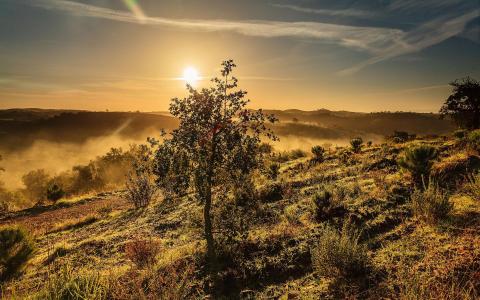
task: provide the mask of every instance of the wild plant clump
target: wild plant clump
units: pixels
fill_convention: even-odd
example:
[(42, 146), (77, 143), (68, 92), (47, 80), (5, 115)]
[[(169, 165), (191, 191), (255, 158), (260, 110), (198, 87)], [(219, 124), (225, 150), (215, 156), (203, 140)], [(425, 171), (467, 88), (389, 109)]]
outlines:
[(418, 218), (430, 224), (434, 224), (445, 218), (452, 211), (453, 207), (453, 203), (450, 202), (448, 194), (440, 189), (437, 185), (431, 182), (423, 189), (415, 189), (411, 196), (411, 208), (414, 215)]
[(468, 180), (466, 184), (464, 186), (464, 193), (471, 197), (471, 198), (475, 200), (480, 201), (480, 171), (479, 173), (468, 176)]
[(467, 135), (467, 142), (469, 146), (473, 149), (477, 151), (480, 151), (480, 129), (478, 129), (471, 132)]
[(129, 259), (139, 268), (143, 268), (153, 264), (155, 261), (156, 257), (160, 251), (160, 248), (158, 243), (152, 240), (143, 240), (137, 239), (129, 242), (125, 245), (125, 253), (128, 259)]
[(351, 147), (351, 149), (354, 153), (358, 153), (360, 152), (363, 145), (363, 139), (361, 137), (357, 137), (352, 139), (351, 139), (350, 143)]
[(359, 242), (360, 237), (360, 233), (353, 229), (346, 222), (340, 231), (330, 226), (323, 226), (321, 234), (315, 247), (311, 252), (312, 256), (312, 262), (314, 269), (320, 276), (329, 278), (342, 279), (349, 279), (358, 278), (367, 275), (369, 270), (370, 262), (367, 252), (367, 246)]
[(69, 265), (63, 267), (57, 275), (48, 278), (44, 288), (32, 298), (35, 299), (58, 300), (69, 299), (93, 299), (98, 300), (109, 299), (110, 289), (109, 282), (97, 272), (84, 272), (72, 269)]
[(35, 244), (33, 238), (24, 228), (18, 227), (5, 227), (0, 230), (0, 281), (7, 280), (15, 276), (22, 270), (33, 255), (35, 248)]
[(417, 186), (417, 187), (421, 187), (423, 182), (427, 180), (429, 176), (433, 162), (433, 160), (437, 157), (438, 153), (435, 147), (427, 145), (420, 145), (411, 147), (405, 150), (404, 155), (398, 161), (399, 166), (405, 169), (411, 173), (413, 181)]
[(258, 199), (263, 202), (267, 203), (270, 202), (274, 202), (282, 199), (283, 197), (283, 188), (281, 184), (277, 182), (273, 182), (262, 187), (258, 189)]
[(326, 189), (323, 189), (314, 194), (312, 201), (314, 206), (314, 213), (316, 221), (325, 221), (334, 218), (342, 217), (345, 212), (345, 208), (339, 203), (335, 200), (332, 192)]
[(134, 204), (137, 209), (146, 207), (157, 196), (158, 188), (153, 175), (153, 167), (151, 159), (151, 153), (147, 146), (142, 146), (139, 150), (133, 164), (133, 170), (127, 175), (126, 186), (126, 199)]
[(266, 171), (267, 177), (272, 180), (276, 180), (278, 176), (280, 173), (280, 164), (273, 162), (268, 165)]
[(323, 162), (324, 158), (325, 150), (323, 147), (317, 145), (317, 146), (312, 147), (311, 151), (314, 157), (313, 156), (313, 161), (317, 163)]
[(64, 191), (59, 185), (55, 184), (49, 186), (46, 193), (48, 201), (49, 200), (55, 202), (59, 200), (65, 196), (65, 192)]

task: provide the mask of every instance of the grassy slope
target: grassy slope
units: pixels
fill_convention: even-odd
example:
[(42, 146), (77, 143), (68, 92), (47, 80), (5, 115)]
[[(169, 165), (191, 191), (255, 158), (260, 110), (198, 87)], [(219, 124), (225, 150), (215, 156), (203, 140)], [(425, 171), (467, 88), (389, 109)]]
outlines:
[[(249, 270), (255, 269), (256, 283), (246, 280), (231, 289), (252, 290), (258, 298), (275, 298), (285, 296), (308, 298), (332, 296), (332, 282), (324, 278), (319, 278), (313, 271), (310, 264), (309, 248), (314, 247), (319, 225), (313, 218), (311, 196), (322, 185), (329, 185), (334, 189), (336, 198), (344, 204), (351, 219), (364, 229), (363, 239), (369, 246), (369, 253), (378, 275), (374, 285), (356, 297), (376, 298), (387, 295), (391, 297), (417, 295), (427, 280), (440, 284), (448, 284), (450, 276), (476, 271), (479, 276), (480, 238), (480, 199), (473, 199), (461, 193), (461, 189), (453, 192), (451, 199), (455, 205), (453, 215), (437, 226), (424, 224), (413, 217), (400, 193), (395, 191), (395, 186), (407, 184), (407, 176), (391, 163), (406, 144), (384, 147), (372, 147), (352, 156), (348, 162), (342, 161), (336, 152), (332, 151), (325, 162), (311, 166), (306, 157), (282, 163), (280, 179), (285, 190), (283, 200), (261, 204), (261, 208), (275, 217), (254, 224), (250, 230), (247, 243), (251, 249)], [(15, 288), (18, 294), (30, 294), (42, 287), (42, 283), (64, 263), (80, 270), (99, 270), (103, 275), (122, 274), (134, 267), (126, 257), (123, 248), (126, 242), (136, 238), (156, 239), (162, 247), (156, 266), (168, 265), (205, 250), (199, 225), (201, 207), (193, 199), (179, 199), (174, 203), (156, 203), (144, 211), (136, 212), (116, 194), (108, 194), (86, 199), (73, 201), (44, 210), (36, 209), (14, 213), (0, 220), (0, 225), (8, 223), (23, 223), (37, 234), (38, 249), (25, 273), (19, 280), (8, 285), (8, 289)], [(459, 154), (449, 148), (453, 142), (440, 140), (423, 141), (441, 147), (443, 158)], [(332, 217), (331, 222), (342, 222)]]

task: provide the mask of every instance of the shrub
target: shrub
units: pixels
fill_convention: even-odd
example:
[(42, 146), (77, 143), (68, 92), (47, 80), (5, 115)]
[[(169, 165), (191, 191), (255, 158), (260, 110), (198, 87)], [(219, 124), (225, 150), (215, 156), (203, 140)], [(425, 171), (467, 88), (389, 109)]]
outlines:
[(132, 203), (133, 203), (136, 209), (143, 208), (149, 205), (151, 201), (155, 198), (158, 192), (158, 188), (152, 175), (149, 171), (139, 168), (134, 171), (130, 172), (127, 177), (126, 184), (126, 199)]
[(276, 163), (272, 163), (270, 164), (269, 164), (266, 171), (269, 178), (273, 180), (276, 180), (280, 172), (279, 173), (280, 168), (280, 164)]
[(159, 244), (157, 242), (150, 240), (138, 240), (138, 239), (127, 243), (125, 246), (125, 253), (128, 259), (132, 261), (138, 268), (143, 268), (153, 264), (160, 250)]
[(367, 147), (371, 147), (373, 143), (372, 141), (368, 141), (367, 143)]
[(431, 224), (435, 224), (440, 220), (445, 218), (450, 212), (453, 208), (453, 203), (449, 202), (449, 197), (447, 193), (443, 191), (436, 185), (431, 181), (423, 190), (417, 189), (412, 193), (411, 198), (411, 209), (415, 216), (424, 221)]
[(343, 217), (346, 211), (344, 206), (340, 203), (334, 200), (333, 193), (326, 189), (322, 189), (314, 195), (312, 201), (314, 205), (314, 211), (315, 217), (317, 221), (324, 221), (333, 218), (339, 217)]
[(23, 228), (19, 227), (5, 227), (0, 230), (0, 280), (7, 280), (19, 273), (25, 266), (28, 261), (33, 255), (35, 248), (33, 237)]
[(405, 150), (404, 155), (398, 161), (399, 166), (409, 171), (415, 184), (420, 187), (422, 186), (422, 182), (427, 179), (430, 173), (431, 168), (433, 164), (433, 160), (437, 157), (437, 151), (434, 147), (426, 145), (420, 145), (411, 147)]
[(312, 263), (316, 272), (321, 276), (338, 279), (346, 279), (359, 278), (364, 276), (368, 273), (370, 262), (367, 253), (367, 247), (359, 242), (360, 233), (352, 229), (349, 224), (345, 223), (340, 232), (329, 226), (324, 226), (315, 248), (312, 251)]
[(260, 201), (265, 202), (272, 202), (280, 200), (283, 198), (283, 188), (281, 184), (277, 182), (273, 182), (275, 183), (268, 184), (264, 186), (258, 190), (258, 197)]
[(325, 150), (323, 147), (317, 145), (317, 146), (312, 147), (311, 151), (314, 156), (313, 160), (316, 162), (321, 162), (324, 160), (324, 156)]
[(289, 155), (290, 159), (294, 160), (295, 159), (306, 157), (306, 152), (300, 149), (296, 149), (291, 151), (290, 151)]
[(49, 200), (55, 202), (61, 199), (65, 194), (64, 190), (59, 186), (56, 184), (52, 184), (54, 185), (49, 186), (46, 193), (48, 201)]
[(22, 181), (25, 186), (25, 193), (28, 198), (33, 201), (37, 202), (41, 202), (45, 200), (47, 187), (50, 180), (50, 176), (46, 172), (46, 171), (42, 169), (38, 169), (30, 172), (22, 176)]
[(471, 148), (476, 149), (474, 150), (480, 151), (480, 129), (479, 129), (472, 131), (468, 134), (467, 139), (467, 141)]
[(461, 130), (457, 130), (453, 132), (453, 136), (458, 139), (464, 139), (467, 135), (468, 131), (460, 129)]
[(359, 153), (361, 150), (363, 143), (363, 139), (361, 137), (358, 137), (351, 139), (350, 143), (352, 151), (355, 153)]
[(49, 277), (44, 287), (33, 299), (58, 300), (77, 300), (90, 299), (95, 300), (108, 299), (110, 288), (108, 281), (102, 278), (98, 272), (83, 272), (73, 269), (67, 265), (62, 268), (56, 276)]

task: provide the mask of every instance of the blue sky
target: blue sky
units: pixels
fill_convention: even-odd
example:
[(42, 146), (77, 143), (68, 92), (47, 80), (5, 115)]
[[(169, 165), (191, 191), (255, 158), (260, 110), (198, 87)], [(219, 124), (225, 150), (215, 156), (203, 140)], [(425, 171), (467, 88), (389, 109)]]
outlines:
[[(222, 59), (233, 58), (237, 63), (241, 87), (248, 90), (254, 107), (285, 109), (294, 108), (309, 110), (324, 108), (338, 110), (369, 111), (395, 110), (414, 111), (437, 111), (449, 92), (448, 82), (466, 75), (480, 78), (480, 5), (478, 0), (455, 0), (301, 1), (253, 1), (187, 0), (141, 1), (101, 0), (97, 1), (35, 0), (0, 0), (0, 107), (34, 107), (127, 110), (166, 110), (171, 97), (184, 95), (184, 83), (180, 78), (184, 67), (193, 66), (205, 79), (214, 75)], [(208, 84), (207, 80), (201, 80), (199, 86)]]

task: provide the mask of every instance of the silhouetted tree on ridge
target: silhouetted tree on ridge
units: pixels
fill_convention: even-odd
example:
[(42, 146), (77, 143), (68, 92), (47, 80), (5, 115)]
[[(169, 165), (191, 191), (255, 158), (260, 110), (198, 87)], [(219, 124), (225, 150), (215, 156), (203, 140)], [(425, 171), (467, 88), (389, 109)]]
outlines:
[(453, 87), (452, 94), (447, 99), (440, 111), (443, 117), (450, 116), (460, 127), (468, 129), (476, 129), (480, 128), (480, 82), (470, 77), (467, 77), (459, 80), (456, 80), (449, 84)]

